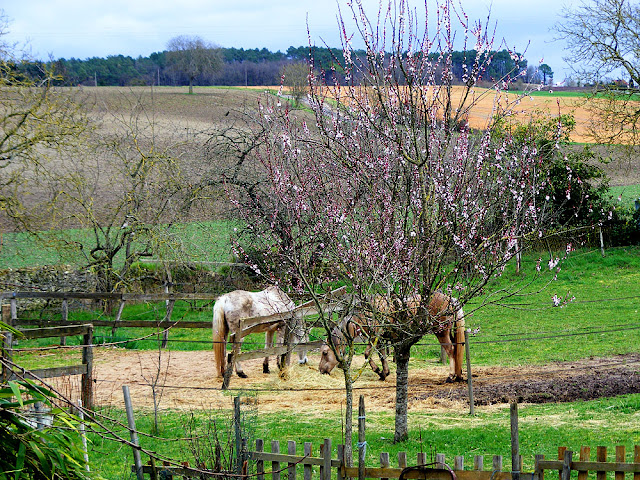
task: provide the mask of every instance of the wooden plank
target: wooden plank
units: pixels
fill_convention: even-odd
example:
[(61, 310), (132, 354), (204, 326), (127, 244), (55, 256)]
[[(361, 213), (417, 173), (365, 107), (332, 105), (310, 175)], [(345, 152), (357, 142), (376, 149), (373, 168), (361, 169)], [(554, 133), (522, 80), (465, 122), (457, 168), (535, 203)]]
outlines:
[(572, 456), (573, 452), (569, 450), (565, 450), (564, 455), (563, 462), (563, 466), (561, 475), (561, 479), (564, 480), (570, 480), (571, 470)]
[(91, 324), (83, 324), (81, 325), (75, 325), (60, 327), (47, 327), (32, 329), (20, 329), (20, 331), (27, 339), (46, 338), (64, 336), (83, 335), (93, 328)]
[(14, 292), (0, 292), (0, 299), (38, 298), (61, 299), (113, 300), (136, 301), (142, 302), (149, 301), (182, 300), (217, 300), (220, 296), (216, 294), (198, 293), (147, 293), (143, 294), (131, 293), (110, 293), (76, 292), (44, 292), (22, 291)]
[[(246, 352), (242, 352), (237, 355), (237, 361), (244, 361), (258, 358), (262, 358), (266, 356), (271, 356), (280, 355), (297, 348), (297, 345), (292, 345), (288, 346), (285, 345), (281, 346), (276, 346), (253, 351)], [(322, 341), (313, 341), (315, 342), (306, 343), (304, 344), (305, 348), (312, 349), (321, 347), (324, 342)]]
[[(597, 449), (597, 461), (602, 463), (607, 461), (606, 460), (607, 456), (606, 447), (602, 446), (598, 446)], [(599, 469), (595, 469), (593, 470), (598, 470), (596, 474), (596, 480), (606, 480), (606, 471), (600, 468)]]
[[(387, 452), (381, 452), (380, 455), (380, 465), (382, 469), (389, 468), (390, 466), (390, 460), (389, 453)], [(382, 477), (382, 480), (389, 480), (388, 477)]]
[[(590, 447), (586, 446), (582, 446), (580, 450), (580, 454), (579, 458), (581, 462), (588, 462), (590, 459)], [(588, 472), (589, 471), (583, 470), (579, 470), (578, 473), (578, 480), (587, 480)]]
[[(624, 463), (626, 455), (625, 447), (624, 445), (620, 445), (615, 447), (615, 455), (616, 463)], [(614, 476), (615, 480), (624, 480), (625, 476), (624, 472), (616, 470)]]
[(558, 470), (559, 480), (563, 480), (562, 473), (564, 466), (564, 455), (567, 449), (566, 447), (562, 446), (563, 447), (558, 447), (558, 459), (561, 463), (561, 467)]
[[(469, 471), (455, 471), (456, 479), (461, 480), (512, 480), (511, 472)], [(402, 471), (400, 468), (365, 468), (365, 478), (399, 478)], [(430, 480), (451, 480), (451, 473), (447, 470), (433, 470), (425, 476)], [(405, 472), (404, 478), (424, 480), (425, 475), (422, 471), (413, 471)], [(358, 467), (347, 467), (345, 470), (345, 477), (357, 477), (358, 471)]]
[[(296, 480), (296, 464), (292, 462), (288, 462), (288, 480)], [(289, 440), (287, 443), (287, 450), (289, 455), (296, 456), (296, 442)]]
[[(303, 480), (312, 480), (312, 465), (305, 462), (303, 464)], [(312, 442), (305, 442), (304, 446), (304, 450), (305, 460), (311, 458), (312, 452)]]
[[(272, 458), (271, 460), (272, 466), (272, 480), (280, 480), (281, 476), (280, 471), (280, 462)], [(271, 441), (271, 452), (277, 454), (280, 452), (280, 448), (279, 441)]]
[[(640, 464), (640, 445), (635, 445), (634, 448), (634, 463), (639, 464)], [(640, 472), (635, 472), (634, 475), (633, 480), (640, 480)]]
[[(20, 372), (20, 377), (32, 379), (41, 378), (51, 378), (72, 375), (83, 375), (87, 373), (87, 365), (74, 365), (73, 366), (55, 367), (40, 369), (36, 369), (23, 372)], [(10, 377), (10, 379), (14, 379), (19, 378), (15, 371)]]
[[(635, 473), (640, 472), (640, 464), (634, 463), (603, 462), (595, 461), (586, 462), (578, 461), (573, 461), (571, 464), (571, 469), (579, 471), (593, 471), (605, 473), (618, 471), (628, 473)], [(540, 467), (546, 470), (561, 470), (564, 462), (553, 460), (555, 461), (547, 461), (540, 461)]]
[[(264, 480), (264, 461), (262, 460), (257, 460), (256, 465), (256, 476), (257, 480)], [(262, 453), (264, 449), (264, 443), (263, 439), (257, 439), (256, 442), (256, 451), (260, 453)]]
[[(182, 320), (172, 321), (130, 320), (121, 320), (119, 321), (94, 319), (90, 321), (95, 327), (100, 326), (104, 326), (116, 328), (167, 328), (171, 327), (178, 328), (196, 328), (211, 329), (213, 324), (209, 321), (205, 322), (201, 321), (186, 321)], [(20, 319), (17, 324), (24, 325), (35, 325), (43, 327), (48, 326), (67, 326), (82, 325), (86, 323), (86, 319), (82, 322), (70, 320), (66, 322), (59, 320), (21, 319)]]
[[(310, 457), (287, 455), (289, 454), (262, 452), (248, 452), (250, 459), (254, 460), (271, 461), (275, 461), (283, 463), (298, 463), (303, 465), (322, 466), (324, 462), (324, 458), (318, 457)], [(331, 459), (331, 467), (339, 467), (341, 462), (337, 459)]]

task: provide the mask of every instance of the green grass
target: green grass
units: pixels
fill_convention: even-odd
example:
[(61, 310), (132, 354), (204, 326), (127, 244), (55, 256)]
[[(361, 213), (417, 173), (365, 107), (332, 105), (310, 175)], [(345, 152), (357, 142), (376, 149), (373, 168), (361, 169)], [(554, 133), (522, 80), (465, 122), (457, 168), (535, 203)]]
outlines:
[[(2, 233), (2, 248), (0, 248), (0, 269), (34, 267), (38, 266), (67, 264), (72, 265), (81, 265), (86, 263), (82, 253), (90, 250), (92, 245), (91, 231), (87, 229), (72, 229), (64, 231), (62, 236), (59, 232), (41, 232), (38, 239), (27, 233)], [(187, 252), (189, 260), (203, 262), (228, 262), (230, 258), (229, 238), (234, 228), (233, 223), (222, 221), (215, 222), (205, 222), (176, 225), (171, 228), (170, 233), (174, 241), (173, 247), (178, 247), (180, 252)], [(125, 261), (121, 253), (116, 259), (116, 266), (120, 266)], [(166, 260), (174, 260), (169, 253)], [(82, 250), (76, 247), (80, 245), (85, 246)]]
[[(366, 419), (367, 444), (366, 463), (370, 466), (378, 465), (380, 452), (388, 452), (395, 467), (398, 451), (407, 452), (409, 464), (415, 464), (417, 452), (443, 453), (451, 464), (455, 455), (464, 455), (467, 470), (472, 467), (474, 455), (485, 455), (485, 468), (490, 470), (492, 455), (503, 455), (503, 470), (510, 470), (510, 429), (509, 406), (481, 410), (473, 418), (464, 412), (410, 413), (409, 440), (398, 444), (392, 443), (394, 423), (393, 412), (367, 412)], [(640, 443), (640, 393), (608, 399), (561, 404), (519, 405), (519, 428), (520, 450), (524, 458), (523, 470), (529, 472), (533, 469), (534, 454), (544, 454), (547, 459), (557, 459), (557, 447), (564, 446), (576, 452), (583, 445), (590, 446), (594, 453), (597, 446), (606, 446), (611, 453), (616, 445), (625, 445), (627, 452), (633, 451), (633, 446)], [(334, 458), (336, 445), (344, 443), (342, 436), (342, 422), (339, 411), (322, 412), (315, 415), (302, 415), (292, 410), (272, 414), (258, 413), (253, 407), (243, 407), (245, 434), (252, 449), (257, 437), (265, 440), (265, 450), (270, 451), (270, 440), (279, 440), (281, 451), (286, 450), (286, 441), (293, 440), (297, 445), (297, 453), (301, 455), (304, 442), (312, 442), (314, 455), (318, 456), (318, 449), (325, 437), (332, 440)], [(141, 433), (140, 442), (144, 448), (168, 457), (195, 464), (187, 442), (176, 439), (188, 437), (190, 432), (185, 427), (193, 416), (197, 434), (206, 435), (208, 423), (215, 419), (223, 441), (232, 433), (229, 411), (218, 410), (214, 411), (163, 411), (158, 438), (146, 437), (152, 430), (151, 416), (146, 412), (136, 412), (136, 426)], [(92, 435), (90, 458), (99, 462), (99, 471), (106, 478), (129, 478), (129, 467), (133, 462), (131, 449)], [(116, 409), (102, 411), (125, 425), (126, 421), (123, 411)], [(117, 426), (119, 434), (128, 439), (127, 429)]]
[(613, 198), (620, 198), (620, 204), (624, 207), (630, 207), (635, 208), (634, 201), (640, 199), (640, 185), (630, 185), (628, 186), (620, 186), (610, 187), (609, 191)]

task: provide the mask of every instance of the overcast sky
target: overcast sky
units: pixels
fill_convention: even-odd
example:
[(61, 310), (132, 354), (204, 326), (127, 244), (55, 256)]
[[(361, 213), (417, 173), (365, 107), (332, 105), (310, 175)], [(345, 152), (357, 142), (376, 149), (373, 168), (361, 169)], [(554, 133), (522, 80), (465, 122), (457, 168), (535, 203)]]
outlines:
[[(345, 17), (350, 16), (345, 0), (175, 0), (4, 0), (0, 6), (10, 20), (8, 40), (29, 44), (33, 54), (40, 58), (87, 58), (121, 54), (136, 57), (164, 50), (169, 39), (178, 35), (198, 36), (221, 47), (264, 48), (284, 52), (290, 46), (308, 46), (307, 17), (313, 44), (323, 45), (323, 40), (333, 47), (340, 47), (336, 17), (339, 3)], [(558, 21), (561, 10), (571, 0), (537, 0), (533, 2), (514, 0), (461, 0), (470, 19), (486, 19), (490, 8), (492, 24), (497, 22), (496, 49), (504, 37), (508, 46), (524, 53), (530, 65), (538, 65), (541, 60), (551, 66), (557, 82), (571, 72), (562, 58), (566, 55), (562, 42), (555, 41), (551, 28)], [(376, 18), (379, 1), (363, 0), (371, 18)], [(411, 5), (424, 10), (422, 2), (409, 0)], [(428, 0), (429, 5), (436, 3)]]

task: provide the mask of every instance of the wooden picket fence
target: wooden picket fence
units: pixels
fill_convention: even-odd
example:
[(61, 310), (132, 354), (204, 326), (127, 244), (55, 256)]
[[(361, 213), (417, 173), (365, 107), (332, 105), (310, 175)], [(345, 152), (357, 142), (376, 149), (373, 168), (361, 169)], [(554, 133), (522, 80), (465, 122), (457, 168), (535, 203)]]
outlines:
[[(503, 456), (493, 456), (490, 468), (485, 470), (483, 455), (475, 455), (472, 469), (465, 469), (463, 456), (456, 456), (450, 465), (443, 454), (436, 454), (435, 461), (431, 462), (426, 453), (418, 453), (414, 464), (410, 464), (406, 452), (398, 452), (397, 466), (391, 466), (389, 453), (380, 453), (379, 466), (352, 466), (344, 459), (344, 445), (337, 445), (337, 457), (331, 458), (331, 439), (326, 439), (319, 449), (318, 456), (313, 456), (312, 443), (304, 443), (303, 455), (296, 454), (297, 448), (296, 442), (288, 441), (286, 447), (287, 453), (281, 453), (280, 442), (272, 441), (269, 453), (264, 451), (264, 440), (257, 439), (255, 450), (243, 453), (245, 460), (254, 462), (255, 474), (247, 475), (247, 462), (239, 473), (226, 475), (248, 478), (254, 477), (258, 480), (308, 480), (384, 479), (484, 480), (544, 480), (552, 472), (561, 480), (569, 480), (572, 472), (577, 472), (577, 480), (586, 480), (590, 472), (595, 472), (596, 480), (640, 480), (640, 445), (635, 445), (632, 463), (626, 463), (625, 446), (616, 446), (615, 461), (607, 461), (607, 447), (597, 447), (597, 461), (589, 461), (589, 447), (582, 447), (579, 453), (580, 460), (574, 461), (572, 452), (565, 447), (559, 447), (559, 460), (545, 460), (543, 455), (535, 455), (535, 468), (533, 472), (511, 472), (502, 470)], [(210, 478), (221, 476), (221, 473), (208, 472), (202, 468), (190, 468), (185, 464), (179, 467), (144, 465), (141, 472), (155, 477), (170, 478), (174, 476)]]

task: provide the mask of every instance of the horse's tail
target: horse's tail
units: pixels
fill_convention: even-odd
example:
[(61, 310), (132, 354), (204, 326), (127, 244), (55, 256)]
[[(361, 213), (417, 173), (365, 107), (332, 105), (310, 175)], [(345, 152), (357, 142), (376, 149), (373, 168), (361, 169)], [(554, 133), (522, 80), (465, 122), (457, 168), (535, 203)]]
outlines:
[(218, 376), (224, 376), (224, 372), (226, 368), (226, 340), (229, 329), (225, 318), (224, 307), (224, 299), (220, 298), (215, 303), (213, 309), (213, 316), (212, 325), (214, 358), (215, 366), (217, 370)]
[(463, 357), (465, 346), (464, 344), (465, 340), (465, 326), (464, 313), (461, 307), (455, 313), (456, 320), (455, 320), (453, 328), (454, 328), (453, 341), (454, 347), (453, 351), (454, 367), (454, 374), (457, 379), (462, 379), (462, 371)]

